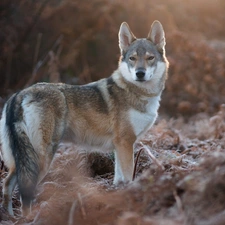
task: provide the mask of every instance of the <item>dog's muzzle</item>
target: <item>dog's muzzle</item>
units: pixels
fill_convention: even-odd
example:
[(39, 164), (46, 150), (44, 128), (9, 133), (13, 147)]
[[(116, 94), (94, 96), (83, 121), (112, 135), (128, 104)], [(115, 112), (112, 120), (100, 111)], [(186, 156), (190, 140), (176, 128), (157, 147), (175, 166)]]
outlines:
[(144, 76), (145, 78), (145, 71), (146, 73), (145, 69), (140, 69), (136, 70), (136, 73), (137, 81), (145, 81)]

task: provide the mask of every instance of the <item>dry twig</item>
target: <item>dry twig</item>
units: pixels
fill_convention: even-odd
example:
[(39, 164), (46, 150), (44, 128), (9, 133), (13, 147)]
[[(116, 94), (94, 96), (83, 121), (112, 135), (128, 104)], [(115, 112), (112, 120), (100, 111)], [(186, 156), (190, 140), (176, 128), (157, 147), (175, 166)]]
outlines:
[(136, 159), (133, 173), (133, 177), (132, 179), (134, 180), (136, 175), (136, 171), (138, 160), (140, 155), (143, 150), (147, 150), (146, 151), (151, 159), (152, 159), (155, 164), (159, 167), (161, 171), (165, 170), (164, 166), (159, 162), (151, 152), (150, 148), (146, 145), (144, 145), (141, 141), (139, 144), (140, 146), (138, 150), (138, 153)]
[(69, 216), (68, 225), (73, 225), (74, 223), (74, 214), (77, 203), (77, 200), (75, 200), (72, 205), (70, 209)]
[(78, 200), (80, 204), (81, 210), (82, 215), (84, 219), (85, 219), (87, 215), (84, 208), (82, 200), (81, 195), (82, 194), (78, 193)]

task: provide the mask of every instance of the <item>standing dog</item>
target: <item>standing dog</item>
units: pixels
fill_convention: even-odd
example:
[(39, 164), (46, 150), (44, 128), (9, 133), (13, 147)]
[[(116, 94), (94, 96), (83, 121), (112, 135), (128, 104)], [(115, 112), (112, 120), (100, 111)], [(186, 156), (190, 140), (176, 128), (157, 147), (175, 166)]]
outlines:
[(133, 144), (145, 131), (151, 127), (156, 119), (161, 95), (167, 75), (168, 64), (165, 54), (165, 40), (163, 27), (160, 22), (155, 20), (146, 39), (137, 39), (131, 31), (127, 23), (122, 23), (119, 32), (119, 45), (121, 53), (118, 69), (108, 78), (82, 86), (78, 86), (63, 84), (38, 83), (13, 95), (4, 106), (1, 122), (1, 138), (3, 158), (10, 171), (4, 182), (3, 193), (3, 205), (13, 216), (12, 201), (12, 193), (17, 183), (21, 197), (23, 216), (29, 212), (31, 202), (34, 197), (36, 185), (46, 175), (58, 145), (63, 136), (68, 129), (73, 133), (75, 143), (82, 144), (105, 150), (115, 150), (115, 172), (114, 183), (121, 181), (131, 181), (134, 165)]

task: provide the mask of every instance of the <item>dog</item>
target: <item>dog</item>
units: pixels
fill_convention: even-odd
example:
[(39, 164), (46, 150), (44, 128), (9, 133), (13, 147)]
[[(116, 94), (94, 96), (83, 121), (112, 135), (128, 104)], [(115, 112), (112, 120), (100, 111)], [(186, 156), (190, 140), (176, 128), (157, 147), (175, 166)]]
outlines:
[(121, 54), (117, 69), (110, 77), (85, 85), (71, 85), (59, 83), (55, 84), (45, 83), (38, 83), (12, 95), (6, 103), (3, 109), (0, 127), (2, 151), (2, 157), (9, 170), (8, 174), (4, 181), (3, 190), (3, 207), (13, 216), (12, 201), (12, 193), (16, 185), (18, 185), (22, 206), (22, 215), (27, 215), (31, 209), (31, 203), (35, 196), (35, 188), (46, 174), (52, 161), (58, 145), (69, 129), (72, 133), (75, 143), (91, 147), (91, 149), (107, 151), (115, 150), (115, 167), (114, 184), (131, 181), (134, 167), (133, 145), (154, 123), (157, 117), (162, 92), (164, 88), (168, 70), (168, 63), (165, 53), (165, 36), (163, 28), (159, 21), (154, 21), (147, 38), (136, 38), (125, 21), (121, 24), (118, 36)]

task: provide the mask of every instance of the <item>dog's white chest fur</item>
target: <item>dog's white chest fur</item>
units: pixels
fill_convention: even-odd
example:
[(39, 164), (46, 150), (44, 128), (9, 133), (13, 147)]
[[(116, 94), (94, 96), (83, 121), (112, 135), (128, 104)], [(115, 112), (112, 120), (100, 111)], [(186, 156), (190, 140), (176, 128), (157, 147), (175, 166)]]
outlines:
[(139, 136), (148, 129), (152, 126), (156, 119), (158, 114), (157, 112), (159, 107), (160, 96), (157, 96), (150, 99), (149, 100), (146, 108), (146, 112), (141, 112), (137, 110), (133, 109), (130, 109), (129, 112), (129, 119), (132, 126), (134, 132), (136, 136)]

